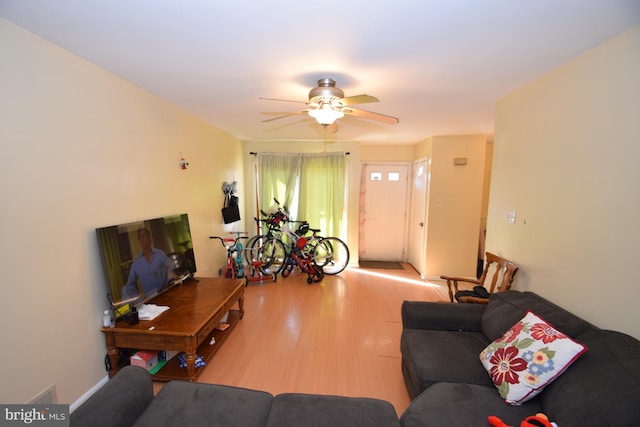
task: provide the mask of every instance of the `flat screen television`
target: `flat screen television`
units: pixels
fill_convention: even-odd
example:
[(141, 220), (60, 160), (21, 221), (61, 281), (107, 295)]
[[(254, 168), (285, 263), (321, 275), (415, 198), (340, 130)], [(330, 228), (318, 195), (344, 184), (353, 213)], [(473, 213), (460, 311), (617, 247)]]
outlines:
[(98, 228), (96, 229), (100, 251), (106, 279), (108, 298), (115, 308), (141, 304), (176, 285), (192, 278), (196, 271), (196, 266), (189, 223), (187, 214), (176, 215)]

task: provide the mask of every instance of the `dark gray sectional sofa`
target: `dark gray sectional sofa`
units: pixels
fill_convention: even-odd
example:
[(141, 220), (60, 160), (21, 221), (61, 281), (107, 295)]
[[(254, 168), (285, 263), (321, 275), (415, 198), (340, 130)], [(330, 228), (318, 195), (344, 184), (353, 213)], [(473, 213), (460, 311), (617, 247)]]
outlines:
[[(485, 426), (489, 415), (499, 416), (507, 425), (517, 425), (528, 416), (541, 412), (561, 427), (610, 426), (640, 426), (640, 341), (622, 333), (600, 329), (532, 292), (508, 291), (492, 295), (488, 304), (448, 304), (424, 302), (404, 302), (402, 308), (403, 333), (401, 339), (402, 367), (406, 385), (413, 402), (400, 418), (404, 427), (454, 426)], [(588, 350), (551, 383), (537, 396), (519, 406), (507, 405), (499, 395), (489, 375), (479, 360), (479, 354), (488, 344), (499, 338), (525, 315), (528, 310), (533, 311), (562, 333), (587, 346)]]
[(228, 386), (177, 381), (168, 382), (154, 398), (151, 376), (143, 368), (128, 366), (122, 369), (99, 390), (71, 414), (70, 425), (80, 427), (126, 427), (130, 426), (167, 427), (183, 426), (188, 427), (208, 426), (241, 427), (291, 427), (310, 426), (325, 427), (354, 426), (373, 427), (382, 426), (399, 427), (400, 423), (394, 408), (389, 402), (376, 399), (290, 393), (274, 396), (266, 392)]
[[(498, 416), (508, 425), (519, 425), (526, 417), (542, 412), (561, 427), (610, 426), (640, 426), (640, 341), (621, 333), (600, 329), (531, 292), (508, 291), (492, 295), (488, 304), (458, 304), (404, 301), (402, 308), (403, 333), (401, 338), (402, 370), (412, 403), (399, 418), (391, 404), (382, 400), (292, 393), (273, 396), (266, 392), (227, 386), (174, 381), (166, 384), (154, 398), (151, 376), (142, 368), (127, 366), (71, 414), (71, 426), (93, 427), (164, 426), (266, 426), (271, 427), (308, 426), (323, 427), (384, 426), (397, 427), (488, 426), (488, 415)], [(533, 311), (560, 331), (588, 347), (587, 351), (538, 395), (520, 406), (508, 405), (500, 396), (479, 359), (480, 352), (490, 343), (500, 337), (526, 314), (527, 310)]]

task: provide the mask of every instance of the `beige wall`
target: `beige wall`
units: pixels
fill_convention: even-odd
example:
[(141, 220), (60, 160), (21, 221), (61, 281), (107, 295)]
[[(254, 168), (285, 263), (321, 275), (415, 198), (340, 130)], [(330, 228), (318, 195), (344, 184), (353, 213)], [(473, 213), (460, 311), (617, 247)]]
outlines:
[[(0, 225), (0, 263), (2, 274), (0, 285), (0, 385), (0, 403), (25, 403), (54, 383), (60, 403), (71, 403), (105, 378), (104, 359), (106, 348), (100, 328), (102, 311), (107, 307), (106, 290), (95, 233), (96, 227), (184, 212), (189, 214), (199, 272), (216, 272), (226, 255), (208, 240), (209, 234), (221, 232), (222, 181), (240, 180), (243, 175), (241, 142), (93, 65), (0, 19), (0, 120), (2, 160), (0, 171), (2, 210)], [(191, 164), (184, 172), (178, 167), (181, 151)]]
[[(426, 264), (425, 277), (436, 278), (444, 274), (475, 278), (482, 206), (487, 135), (460, 135), (458, 136), (434, 136), (416, 145), (417, 158), (430, 157), (430, 181), (429, 185), (426, 249)], [(456, 157), (467, 157), (467, 164), (463, 166), (453, 165)]]
[(396, 144), (394, 145), (362, 145), (360, 152), (362, 162), (412, 162), (415, 158), (415, 144), (406, 144), (402, 145)]
[(490, 191), (490, 187), (492, 170), (493, 148), (493, 138), (491, 138), (489, 142), (488, 140), (486, 145), (485, 160), (485, 167), (483, 181), (483, 186), (482, 207), (481, 212), (485, 227), (486, 225), (486, 219), (488, 212), (488, 208)]
[[(640, 316), (636, 300), (638, 288), (637, 270), (640, 238), (640, 138), (640, 27), (636, 27), (584, 54), (529, 85), (498, 101), (488, 225), (487, 248), (513, 260), (521, 266), (514, 288), (534, 291), (573, 311), (602, 328), (616, 329), (640, 338)], [(517, 210), (517, 224), (506, 223), (507, 210)]]

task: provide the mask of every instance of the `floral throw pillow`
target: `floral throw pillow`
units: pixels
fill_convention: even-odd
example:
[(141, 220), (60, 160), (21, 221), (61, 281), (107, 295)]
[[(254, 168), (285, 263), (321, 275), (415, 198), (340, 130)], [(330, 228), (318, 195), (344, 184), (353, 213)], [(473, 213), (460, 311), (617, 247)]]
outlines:
[(501, 397), (509, 404), (518, 405), (532, 398), (538, 394), (550, 383), (568, 368), (577, 358), (587, 350), (586, 346), (576, 342), (554, 328), (547, 322), (529, 310), (526, 315), (500, 338), (487, 346), (480, 354), (480, 359), (483, 365), (490, 375)]

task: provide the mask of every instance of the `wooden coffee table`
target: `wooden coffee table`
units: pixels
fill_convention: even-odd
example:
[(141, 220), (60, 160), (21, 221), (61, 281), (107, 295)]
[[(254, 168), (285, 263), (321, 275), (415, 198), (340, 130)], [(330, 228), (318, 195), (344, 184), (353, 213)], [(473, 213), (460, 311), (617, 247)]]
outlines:
[[(244, 296), (245, 280), (239, 279), (197, 278), (198, 282), (189, 281), (179, 285), (157, 296), (147, 303), (171, 308), (152, 320), (142, 320), (136, 325), (130, 325), (124, 320), (118, 321), (114, 328), (101, 328), (105, 334), (111, 368), (110, 377), (119, 370), (118, 359), (120, 349), (153, 350), (166, 350), (184, 352), (187, 368), (180, 367), (178, 358), (174, 357), (153, 376), (154, 380), (166, 381), (176, 379), (194, 381), (201, 370), (195, 367), (196, 356), (202, 357), (207, 363), (222, 344), (244, 313)], [(216, 329), (226, 312), (229, 327), (223, 331)], [(238, 310), (232, 309), (237, 302)]]

